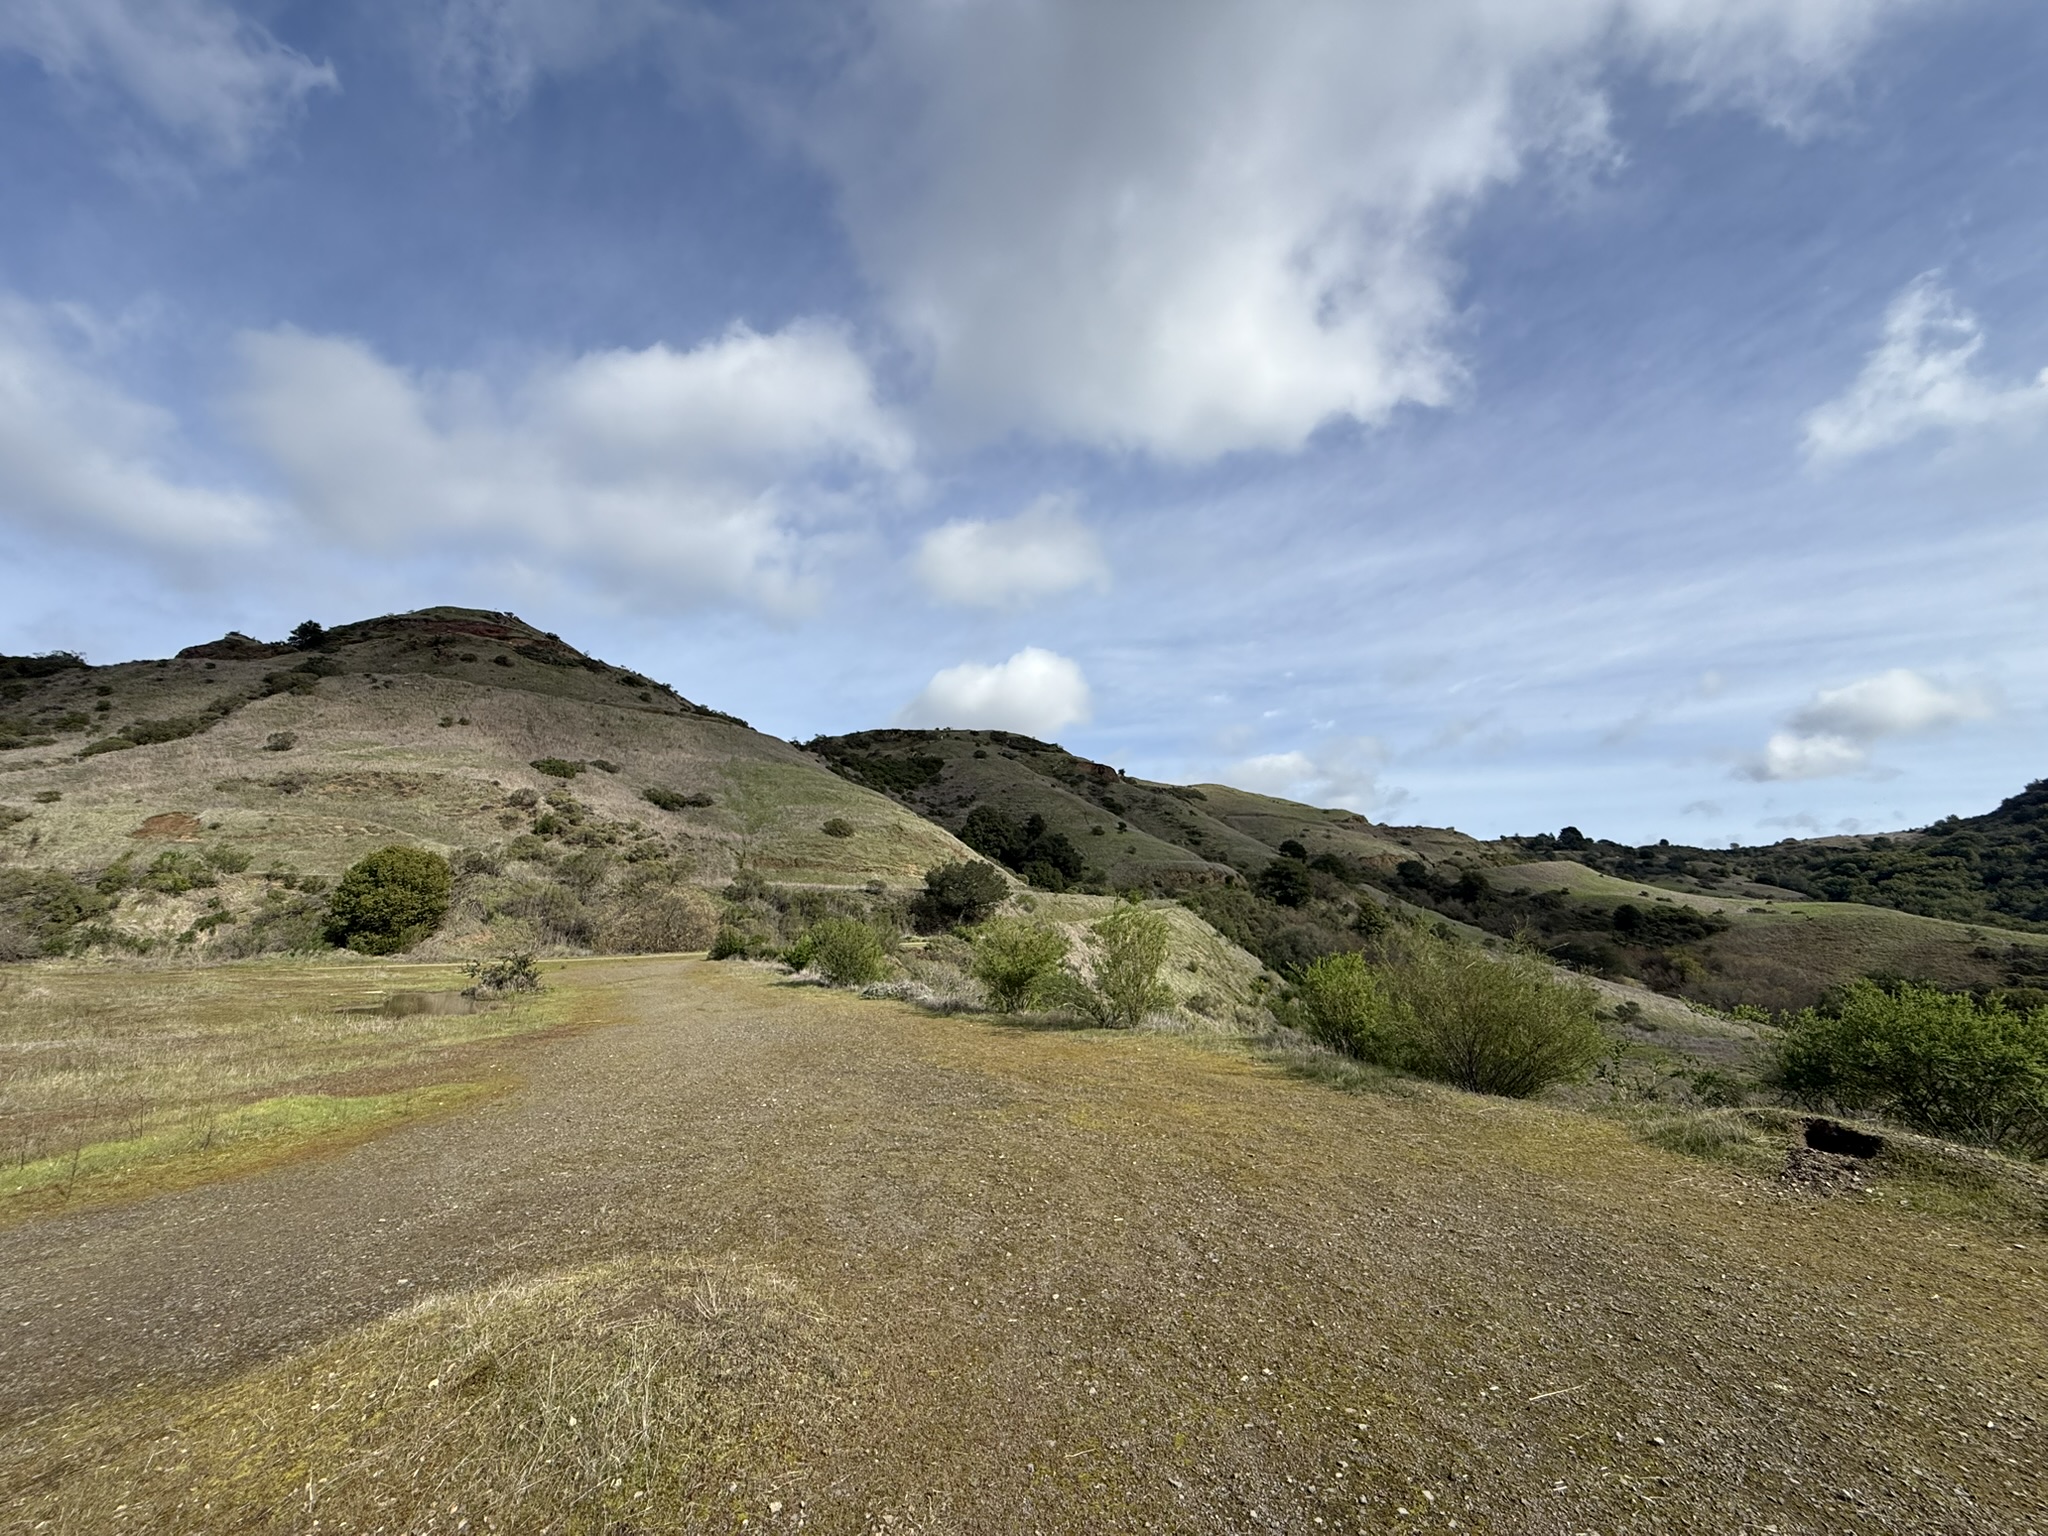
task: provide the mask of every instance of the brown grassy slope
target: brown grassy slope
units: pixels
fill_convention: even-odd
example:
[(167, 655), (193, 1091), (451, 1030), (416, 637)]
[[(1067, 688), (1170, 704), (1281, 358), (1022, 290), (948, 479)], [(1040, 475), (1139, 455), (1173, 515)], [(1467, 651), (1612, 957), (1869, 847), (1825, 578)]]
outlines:
[(2043, 1273), (2036, 1237), (1906, 1209), (1891, 1191), (1826, 1200), (1639, 1144), (1609, 1121), (1435, 1090), (1348, 1097), (1173, 1038), (1036, 1033), (772, 984), (760, 971), (671, 961), (572, 966), (620, 1024), (535, 1049), (525, 1095), (241, 1184), (0, 1236), (0, 1388), (15, 1416), (0, 1449), (0, 1509), (19, 1527), (66, 1531), (506, 1530), (1120, 1531), (1706, 1531), (2014, 1533), (2042, 1529)]
[[(723, 879), (740, 857), (778, 878), (831, 883), (912, 882), (931, 862), (965, 853), (946, 833), (825, 771), (790, 745), (704, 711), (647, 679), (591, 660), (509, 617), (457, 609), (432, 609), (337, 629), (316, 657), (337, 670), (305, 691), (258, 697), (271, 677), (307, 661), (303, 653), (236, 658), (226, 653), (71, 670), (30, 683), (16, 711), (91, 712), (105, 686), (114, 709), (94, 716), (93, 740), (136, 721), (202, 714), (213, 700), (235, 701), (233, 709), (202, 735), (77, 759), (86, 736), (0, 755), (0, 802), (31, 813), (0, 835), (0, 859), (69, 870), (98, 868), (129, 852), (148, 857), (165, 843), (136, 835), (148, 817), (182, 811), (198, 821), (184, 832), (191, 842), (229, 842), (252, 853), (259, 870), (274, 861), (331, 877), (367, 850), (395, 840), (443, 848), (490, 845), (521, 829), (504, 804), (509, 791), (562, 787), (528, 765), (536, 757), (615, 761), (620, 772), (584, 771), (569, 787), (601, 817), (645, 823), (692, 856), (705, 879)], [(640, 794), (649, 784), (712, 795), (713, 807), (673, 813), (656, 810)], [(853, 838), (827, 838), (819, 828), (833, 816), (853, 823)], [(290, 751), (263, 750), (277, 732), (296, 735)]]

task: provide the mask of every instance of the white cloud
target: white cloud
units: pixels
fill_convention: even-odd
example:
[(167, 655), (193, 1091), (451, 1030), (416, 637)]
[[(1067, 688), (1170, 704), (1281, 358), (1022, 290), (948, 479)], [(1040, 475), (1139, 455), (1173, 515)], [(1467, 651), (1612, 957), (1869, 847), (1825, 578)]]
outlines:
[(243, 338), (246, 375), (233, 412), (288, 485), (301, 515), (325, 534), (373, 549), (440, 543), (473, 554), (515, 558), (586, 576), (646, 603), (738, 598), (782, 610), (803, 607), (811, 584), (807, 549), (841, 522), (852, 491), (901, 485), (911, 466), (912, 443), (874, 394), (867, 368), (835, 327), (802, 322), (767, 336), (739, 327), (692, 350), (607, 351), (538, 369), (516, 389), (500, 391), (472, 374), (414, 376), (353, 341), (283, 330)]
[(1388, 756), (1383, 745), (1370, 737), (1330, 741), (1313, 754), (1299, 750), (1253, 756), (1231, 764), (1222, 774), (1223, 782), (1251, 791), (1320, 806), (1341, 806), (1364, 813), (1397, 805), (1408, 798), (1405, 791), (1383, 785), (1379, 776)]
[(75, 538), (114, 535), (164, 549), (197, 552), (249, 546), (262, 542), (275, 522), (276, 510), (251, 494), (206, 487), (179, 470), (181, 428), (170, 412), (132, 397), (102, 377), (89, 348), (65, 344), (80, 318), (103, 337), (109, 329), (82, 312), (73, 316), (0, 295), (0, 518), (37, 531)]
[(1767, 741), (1762, 757), (1739, 768), (1739, 775), (1760, 781), (1804, 780), (1861, 772), (1869, 766), (1872, 747), (1883, 738), (1921, 734), (1990, 716), (1994, 711), (1992, 701), (1981, 688), (1948, 688), (1908, 669), (1894, 669), (1833, 689), (1820, 692)]
[(1614, 156), (1599, 74), (1618, 58), (1685, 85), (1697, 99), (1738, 100), (1783, 123), (1848, 64), (1879, 21), (1908, 0), (1559, 0), (1520, 6), (1489, 0), (1303, 0), (1277, 25), (1270, 6), (1236, 0), (875, 2), (862, 51), (800, 134), (837, 183), (856, 249), (898, 328), (926, 361), (940, 410), (971, 433), (1027, 432), (1193, 461), (1240, 449), (1293, 449), (1327, 420), (1379, 421), (1401, 404), (1443, 405), (1461, 388), (1448, 234), (1475, 202), (1545, 155), (1600, 161)]
[(8, 0), (0, 6), (0, 50), (27, 54), (48, 73), (91, 97), (111, 98), (210, 159), (229, 166), (246, 162), (294, 120), (313, 91), (338, 87), (332, 66), (314, 63), (217, 0)]
[(1095, 535), (1076, 518), (1071, 497), (1046, 495), (1011, 520), (957, 520), (932, 531), (922, 542), (914, 565), (920, 580), (935, 597), (961, 606), (1015, 608), (1083, 586), (1107, 589), (1110, 573)]
[(1808, 456), (1817, 461), (1845, 459), (1902, 443), (1929, 430), (1958, 430), (2048, 421), (2048, 368), (2028, 384), (2000, 387), (1977, 376), (1973, 364), (1984, 343), (1980, 324), (1929, 273), (1908, 286), (1889, 306), (1882, 343), (1870, 353), (1857, 380), (1842, 396), (1809, 414), (1805, 438)]
[(1090, 692), (1081, 668), (1075, 661), (1038, 647), (1026, 647), (999, 664), (964, 663), (937, 672), (923, 691), (900, 713), (901, 724), (921, 726), (1006, 729), (1048, 739), (1067, 725), (1087, 721), (1092, 711)]

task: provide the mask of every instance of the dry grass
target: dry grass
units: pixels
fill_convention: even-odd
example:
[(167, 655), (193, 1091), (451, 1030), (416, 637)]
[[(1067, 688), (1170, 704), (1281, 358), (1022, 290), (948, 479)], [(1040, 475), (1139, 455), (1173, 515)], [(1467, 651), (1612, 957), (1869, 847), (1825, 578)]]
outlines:
[(804, 1440), (834, 1429), (852, 1390), (812, 1310), (788, 1283), (734, 1266), (641, 1259), (610, 1263), (432, 1300), (284, 1363), (182, 1398), (141, 1392), (118, 1415), (62, 1414), (38, 1423), (10, 1447), (17, 1463), (35, 1462), (54, 1497), (38, 1508), (37, 1531), (207, 1532), (278, 1528), (346, 1532), (425, 1530), (543, 1533), (732, 1529), (770, 1486), (790, 1490), (772, 1513), (802, 1511)]
[[(423, 1308), (321, 1334), (281, 1360), (257, 1290), (196, 1325), (188, 1308), (222, 1282), (184, 1248), (193, 1196), (122, 1212), (117, 1262), (0, 1243), (30, 1298), (92, 1294), (91, 1316), (29, 1311), (41, 1356), (71, 1362), (67, 1395), (0, 1439), (0, 1507), (19, 1529), (228, 1532), (513, 1530), (938, 1532), (1299, 1531), (2018, 1533), (2042, 1528), (2041, 1391), (2048, 1374), (2038, 1237), (1865, 1196), (1819, 1199), (1759, 1174), (1646, 1145), (1610, 1119), (1427, 1087), (1349, 1095), (1288, 1075), (1227, 1044), (1142, 1033), (1035, 1033), (777, 982), (764, 968), (636, 960), (568, 966), (559, 985), (619, 1024), (549, 1044), (520, 1096), (207, 1196), (213, 1270), (295, 1221), (290, 1251), (318, 1251), (334, 1276), (387, 1287), (467, 1251), (503, 1267)], [(736, 1338), (709, 1329), (691, 1297), (707, 1273), (744, 1290)], [(489, 1169), (491, 1200), (462, 1203), (473, 1170)], [(0, 1378), (16, 1323), (0, 1300)], [(197, 1376), (134, 1390), (142, 1369)]]
[(542, 995), (461, 1011), (408, 1010), (403, 995), (450, 997), (465, 981), (456, 967), (259, 962), (212, 968), (44, 964), (13, 969), (0, 978), (0, 1125), (5, 1125), (4, 1166), (0, 1166), (0, 1223), (45, 1210), (190, 1183), (262, 1165), (311, 1143), (351, 1139), (401, 1119), (451, 1108), (469, 1095), (450, 1086), (455, 1076), (480, 1070), (460, 1049), (542, 1028), (567, 1016), (567, 1000)]

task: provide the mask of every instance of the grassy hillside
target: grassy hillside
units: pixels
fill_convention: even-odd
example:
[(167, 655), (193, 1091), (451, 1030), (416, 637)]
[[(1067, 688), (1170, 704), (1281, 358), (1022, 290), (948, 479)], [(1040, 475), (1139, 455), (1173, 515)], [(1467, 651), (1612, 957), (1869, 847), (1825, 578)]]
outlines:
[(1366, 868), (1390, 870), (1403, 858), (1481, 855), (1481, 844), (1450, 830), (1377, 826), (1350, 810), (1323, 810), (1219, 785), (1171, 785), (1141, 780), (1033, 738), (1002, 731), (882, 730), (813, 739), (806, 747), (850, 780), (879, 790), (958, 834), (977, 807), (989, 807), (1017, 823), (1042, 816), (1048, 834), (1063, 836), (1080, 852), (1084, 873), (1072, 883), (1105, 888), (1185, 889), (1255, 874), (1274, 859), (1282, 841), (1300, 839), (1311, 853), (1340, 853)]
[(471, 854), (470, 929), (501, 917), (544, 943), (566, 909), (538, 892), (564, 884), (583, 907), (602, 894), (628, 901), (657, 888), (722, 883), (743, 865), (783, 882), (912, 885), (930, 864), (966, 853), (947, 833), (819, 766), (813, 758), (641, 675), (603, 663), (505, 614), (438, 607), (337, 628), (307, 646), (265, 644), (234, 635), (166, 659), (93, 667), (57, 659), (5, 663), (6, 751), (0, 753), (0, 943), (16, 956), (89, 930), (114, 943), (210, 947), (261, 917), (279, 926), (362, 853), (394, 841)]
[(1876, 835), (1787, 841), (1761, 848), (1705, 849), (1665, 843), (1639, 848), (1568, 834), (1508, 840), (1517, 847), (1543, 857), (1564, 857), (1619, 877), (1687, 889), (1726, 891), (1735, 894), (1793, 894), (1819, 900), (1858, 903), (1953, 920), (2048, 931), (2048, 779), (2032, 783), (1988, 813), (1968, 818), (1951, 816), (1925, 829)]

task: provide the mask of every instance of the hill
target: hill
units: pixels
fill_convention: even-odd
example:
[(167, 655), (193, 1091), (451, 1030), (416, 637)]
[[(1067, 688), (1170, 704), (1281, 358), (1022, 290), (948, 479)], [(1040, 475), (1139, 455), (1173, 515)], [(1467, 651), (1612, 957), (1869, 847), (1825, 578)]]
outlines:
[[(509, 614), (436, 607), (267, 644), (234, 634), (166, 658), (92, 667), (73, 657), (0, 658), (0, 954), (17, 956), (80, 943), (234, 954), (295, 946), (324, 888), (365, 851), (400, 841), (450, 854), (467, 882), (442, 947), (490, 939), (586, 947), (670, 947), (642, 940), (691, 937), (702, 943), (710, 902), (688, 894), (746, 868), (779, 881), (841, 887), (914, 885), (930, 864), (967, 854), (945, 831), (822, 768), (815, 759), (655, 680), (587, 655)], [(631, 932), (648, 911), (666, 912), (670, 933)]]
[(1678, 888), (1772, 894), (1796, 893), (1817, 900), (1858, 903), (1964, 922), (2048, 932), (2048, 780), (2039, 780), (1981, 816), (1950, 816), (1924, 829), (1860, 836), (1784, 841), (1767, 847), (1714, 850), (1662, 843), (1640, 848), (1588, 839), (1568, 828), (1564, 834), (1509, 840), (1539, 857), (1565, 857), (1603, 872)]
[[(1948, 824), (1907, 847), (1879, 838), (1852, 854), (1833, 841), (1741, 853), (1662, 846), (1633, 849), (1568, 834), (1484, 842), (1447, 829), (1383, 825), (1345, 809), (1321, 809), (1223, 786), (1154, 784), (1031, 738), (999, 731), (890, 730), (814, 739), (807, 747), (848, 779), (885, 793), (1041, 887), (1144, 890), (1177, 896), (1219, 930), (1284, 973), (1323, 953), (1367, 945), (1385, 910), (1420, 909), (1465, 930), (1533, 940), (1564, 965), (1720, 1008), (1802, 1008), (1859, 976), (1903, 977), (1981, 991), (2037, 988), (2048, 982), (2048, 946), (2030, 932), (1986, 931), (1996, 880), (1971, 902), (1947, 901), (1974, 921), (1908, 904), (1912, 882), (1888, 882), (1893, 899), (1876, 905), (1853, 899), (1862, 886), (1808, 880), (1797, 869), (1831, 867), (1847, 858), (1917, 860), (1959, 889), (2000, 869), (2008, 895), (2023, 887), (2043, 796), (2031, 791), (1980, 822)], [(1964, 865), (1954, 848), (1978, 848), (1978, 864)]]

